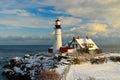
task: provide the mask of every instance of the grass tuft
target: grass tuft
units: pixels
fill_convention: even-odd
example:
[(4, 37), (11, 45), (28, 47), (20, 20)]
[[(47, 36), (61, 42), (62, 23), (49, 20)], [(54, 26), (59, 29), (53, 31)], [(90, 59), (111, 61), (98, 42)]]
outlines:
[(57, 71), (53, 70), (51, 71), (44, 71), (40, 72), (38, 76), (38, 80), (60, 80), (59, 74), (55, 72)]

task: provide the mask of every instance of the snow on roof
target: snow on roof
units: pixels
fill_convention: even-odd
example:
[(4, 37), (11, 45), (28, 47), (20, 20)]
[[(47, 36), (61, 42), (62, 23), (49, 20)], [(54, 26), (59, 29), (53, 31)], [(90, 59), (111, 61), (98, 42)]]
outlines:
[(93, 47), (90, 47), (89, 50), (98, 49), (99, 49), (95, 43), (94, 44), (93, 40), (89, 38), (90, 39), (84, 38), (86, 39), (81, 38), (77, 38), (75, 39), (82, 48), (85, 48), (84, 44), (85, 46), (85, 44), (89, 45), (93, 45)]
[(48, 49), (53, 49), (54, 47), (53, 46)]

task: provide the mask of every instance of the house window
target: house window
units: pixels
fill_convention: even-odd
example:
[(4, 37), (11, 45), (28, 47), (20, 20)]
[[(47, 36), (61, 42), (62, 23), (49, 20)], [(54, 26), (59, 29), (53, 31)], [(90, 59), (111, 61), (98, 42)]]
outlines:
[(91, 47), (93, 47), (95, 45), (91, 43), (82, 43), (82, 46)]
[(72, 45), (73, 47), (74, 49), (74, 44)]
[(76, 43), (76, 48), (78, 48), (78, 45)]

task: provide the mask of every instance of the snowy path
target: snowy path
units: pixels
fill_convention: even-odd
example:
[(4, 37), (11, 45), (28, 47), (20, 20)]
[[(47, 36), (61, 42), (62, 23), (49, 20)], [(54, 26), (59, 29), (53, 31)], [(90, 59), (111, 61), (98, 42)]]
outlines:
[(72, 65), (68, 74), (66, 78), (66, 80), (82, 80), (80, 79), (84, 80), (88, 80), (89, 77), (95, 78), (95, 80), (120, 80), (120, 63), (108, 62), (109, 63), (102, 64), (96, 65), (98, 64), (91, 65), (90, 63), (86, 63), (81, 65)]

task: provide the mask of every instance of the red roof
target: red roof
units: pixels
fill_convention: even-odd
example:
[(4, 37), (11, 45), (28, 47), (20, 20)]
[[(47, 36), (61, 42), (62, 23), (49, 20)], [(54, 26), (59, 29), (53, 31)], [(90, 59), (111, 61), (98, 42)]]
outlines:
[(66, 47), (61, 47), (60, 50), (61, 53), (64, 53), (68, 51), (68, 49), (72, 49), (74, 48)]

